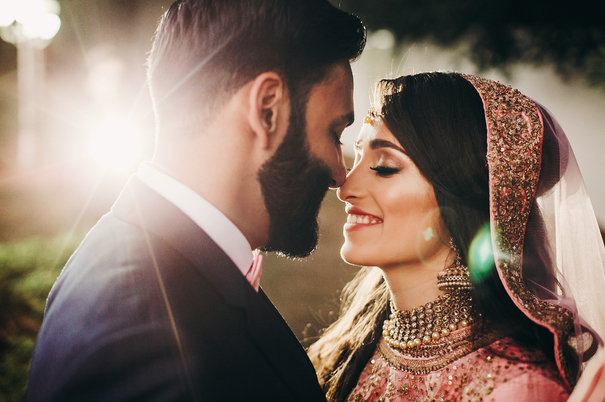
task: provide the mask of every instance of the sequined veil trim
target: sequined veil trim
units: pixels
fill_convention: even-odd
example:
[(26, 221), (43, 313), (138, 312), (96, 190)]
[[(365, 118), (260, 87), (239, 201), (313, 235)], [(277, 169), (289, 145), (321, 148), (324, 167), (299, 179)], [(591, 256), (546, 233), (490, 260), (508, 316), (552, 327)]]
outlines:
[(533, 321), (547, 328), (554, 334), (555, 344), (555, 356), (558, 368), (568, 386), (573, 387), (575, 381), (574, 374), (570, 372), (563, 349), (574, 329), (573, 316), (570, 311), (562, 307), (538, 299), (528, 288), (522, 278), (523, 247), (527, 221), (534, 200), (540, 172), (543, 136), (543, 122), (537, 107), (531, 100), (516, 90), (497, 82), (470, 75), (462, 74), (464, 78), (473, 84), (483, 100), (488, 133), (487, 144), (488, 148), (487, 155), (490, 185), (490, 205), (491, 233), (497, 271), (506, 290), (515, 304)]

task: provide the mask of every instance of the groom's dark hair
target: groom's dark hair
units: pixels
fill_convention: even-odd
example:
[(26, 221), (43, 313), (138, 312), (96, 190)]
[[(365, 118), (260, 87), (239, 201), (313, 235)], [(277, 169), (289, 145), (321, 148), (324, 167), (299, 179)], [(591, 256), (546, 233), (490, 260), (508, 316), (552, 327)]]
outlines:
[(328, 70), (334, 63), (354, 60), (360, 55), (365, 45), (366, 36), (364, 27), (357, 17), (335, 8), (326, 0), (177, 0), (165, 13), (158, 27), (148, 62), (148, 78), (158, 124), (168, 115), (172, 120), (193, 113), (203, 122), (208, 122), (217, 109), (223, 106), (239, 88), (263, 72), (274, 71), (282, 77), (292, 97), (305, 100), (311, 88), (325, 77)]

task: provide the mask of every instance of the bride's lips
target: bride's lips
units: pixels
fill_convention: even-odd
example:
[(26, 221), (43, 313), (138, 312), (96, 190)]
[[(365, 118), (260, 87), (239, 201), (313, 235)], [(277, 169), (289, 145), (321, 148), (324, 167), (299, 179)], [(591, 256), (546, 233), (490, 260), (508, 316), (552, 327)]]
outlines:
[(367, 213), (355, 207), (351, 207), (347, 206), (346, 211), (348, 215), (347, 218), (347, 222), (344, 226), (344, 231), (349, 231), (356, 230), (371, 226), (377, 225), (383, 223), (382, 219), (375, 216)]

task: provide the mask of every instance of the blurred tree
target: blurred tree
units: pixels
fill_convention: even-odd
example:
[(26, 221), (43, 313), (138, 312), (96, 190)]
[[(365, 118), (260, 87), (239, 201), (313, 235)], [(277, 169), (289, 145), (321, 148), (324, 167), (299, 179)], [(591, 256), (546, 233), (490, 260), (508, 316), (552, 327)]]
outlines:
[(552, 65), (562, 78), (584, 77), (590, 85), (605, 88), (605, 3), (600, 0), (581, 0), (573, 2), (538, 0), (528, 1), (518, 0), (496, 1), (472, 0), (428, 0), (424, 1), (410, 0), (331, 0), (339, 7), (359, 15), (369, 30), (387, 29), (394, 33), (399, 42), (428, 40), (444, 47), (461, 49), (480, 70), (495, 68), (508, 74), (510, 66), (516, 63), (528, 63), (534, 65)]

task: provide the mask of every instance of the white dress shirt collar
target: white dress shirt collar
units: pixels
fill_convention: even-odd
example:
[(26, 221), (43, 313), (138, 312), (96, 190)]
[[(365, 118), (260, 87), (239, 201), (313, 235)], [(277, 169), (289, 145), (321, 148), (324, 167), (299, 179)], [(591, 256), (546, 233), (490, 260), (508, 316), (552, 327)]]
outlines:
[(201, 196), (180, 182), (154, 167), (149, 163), (145, 162), (140, 165), (137, 176), (142, 182), (165, 198), (176, 206), (206, 232), (211, 239), (224, 251), (245, 276), (250, 268), (253, 258), (251, 247), (244, 235), (221, 211)]

